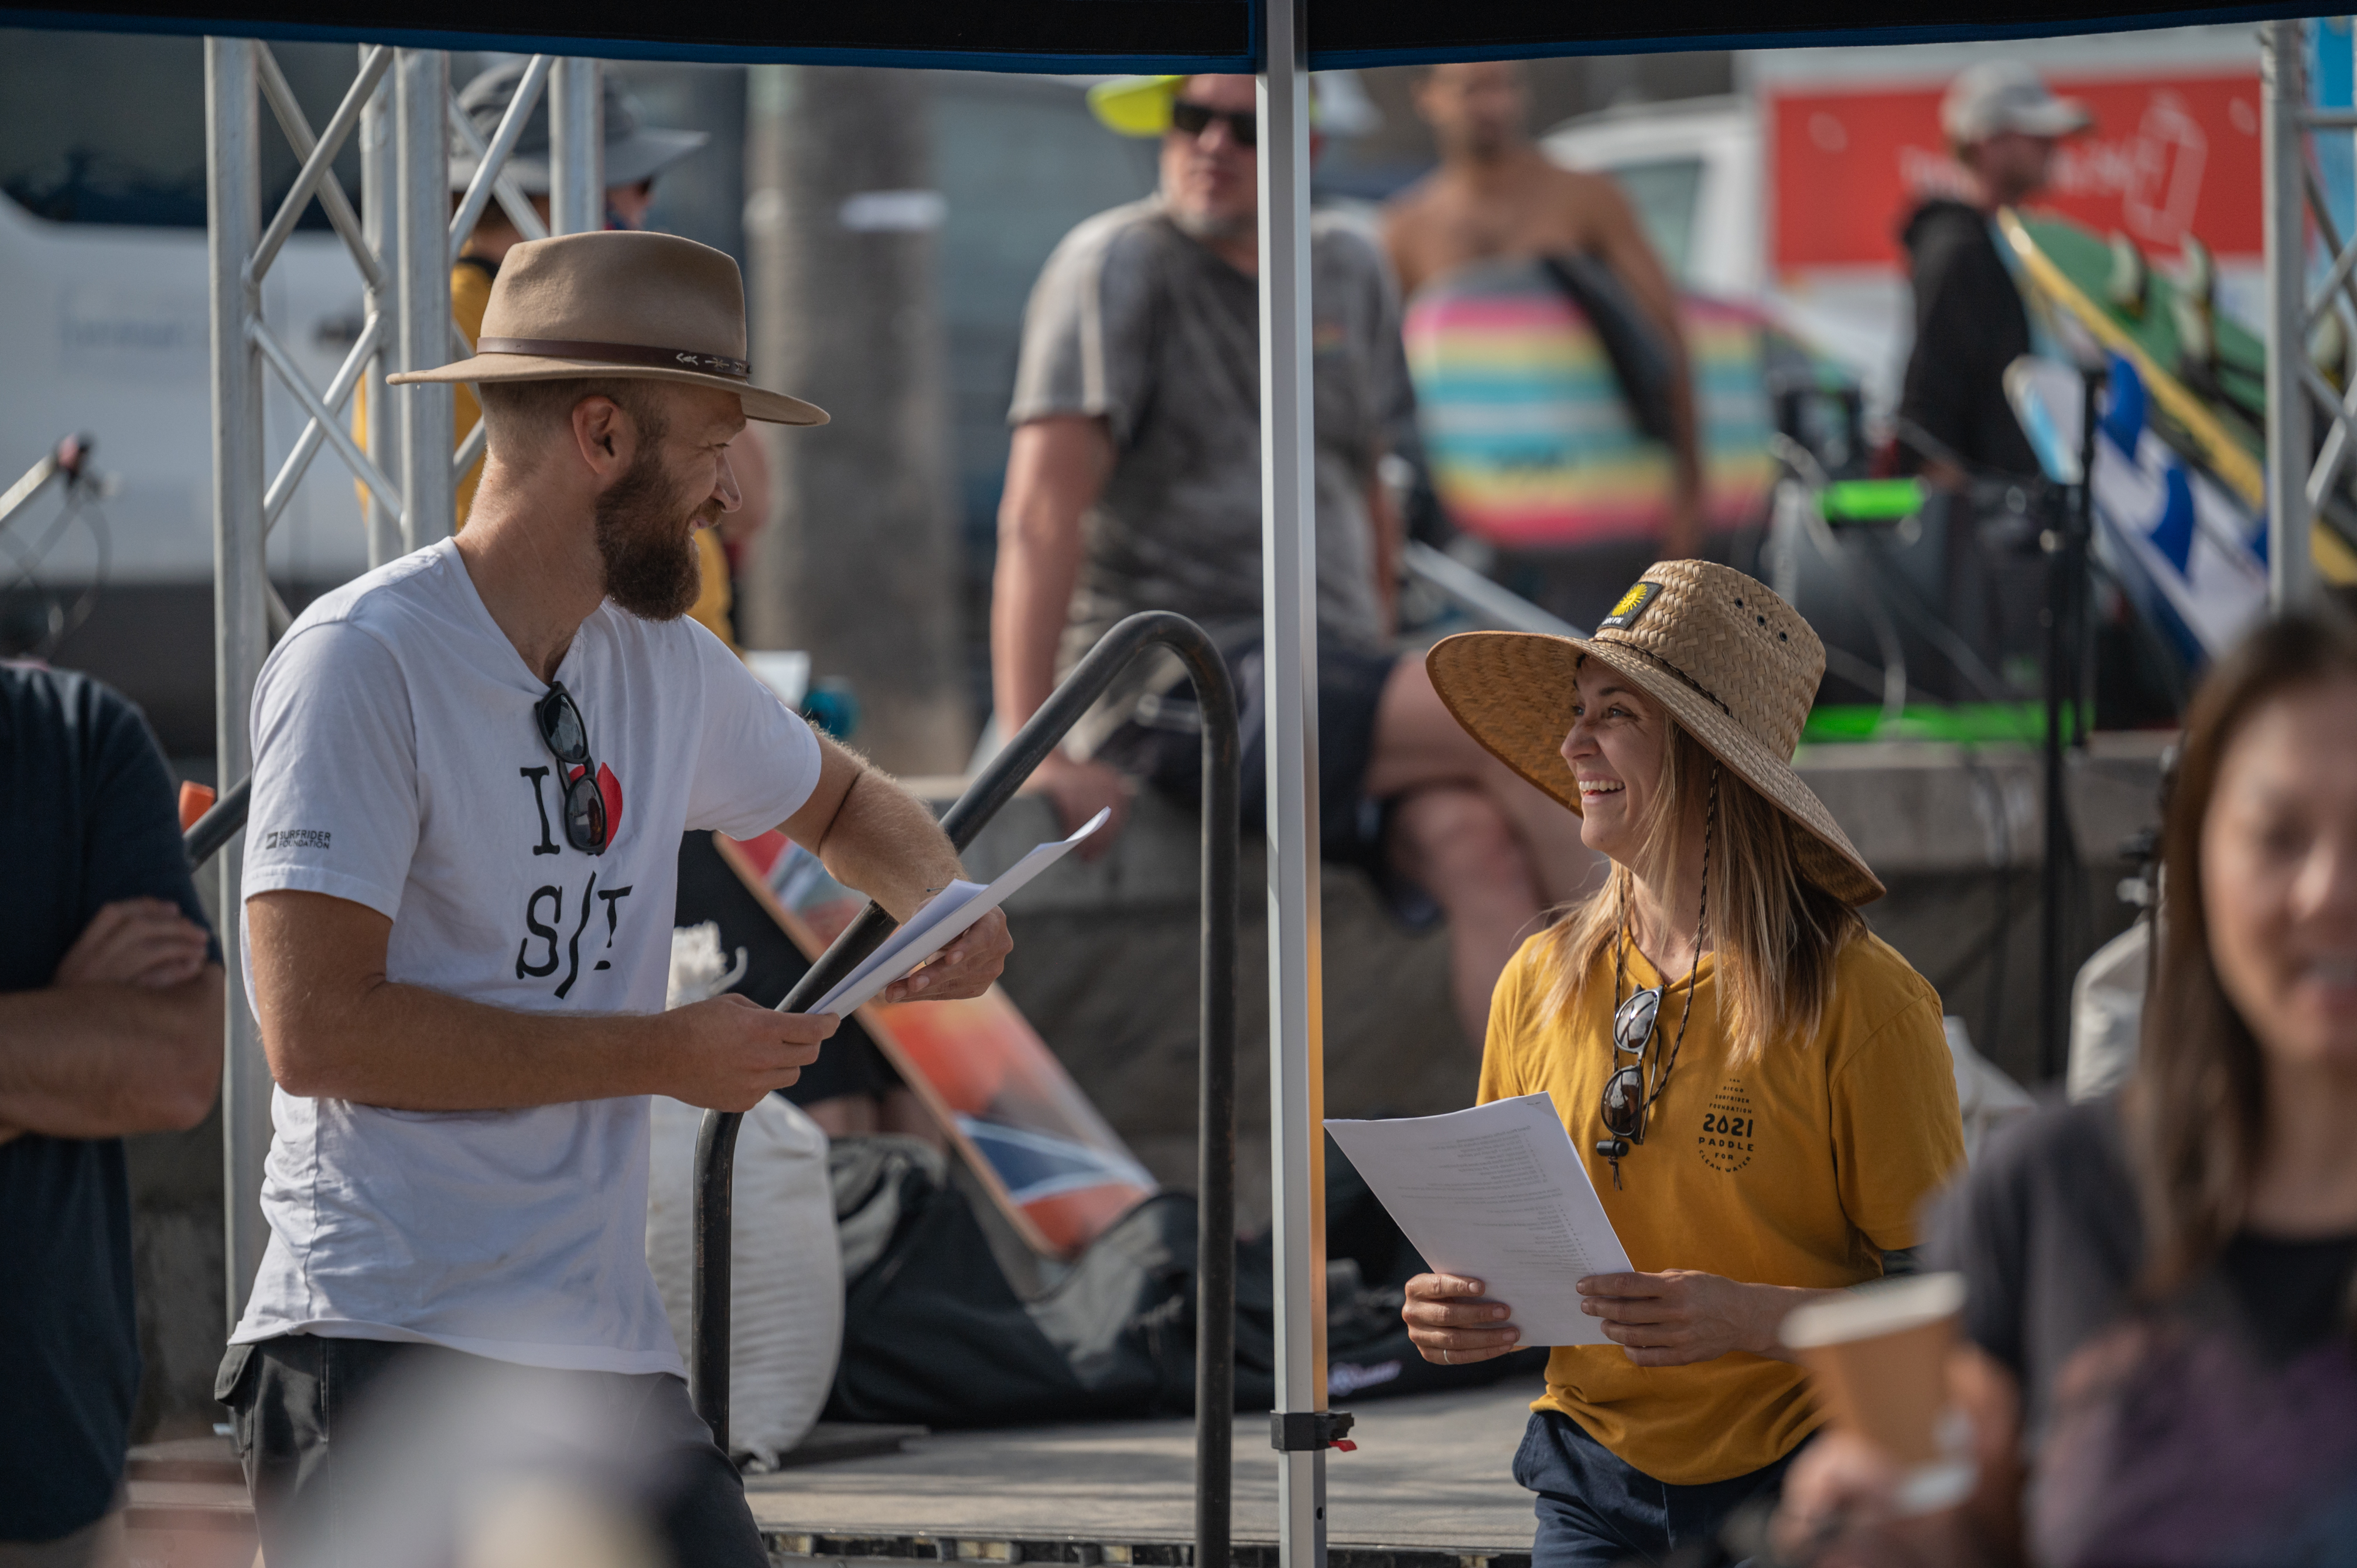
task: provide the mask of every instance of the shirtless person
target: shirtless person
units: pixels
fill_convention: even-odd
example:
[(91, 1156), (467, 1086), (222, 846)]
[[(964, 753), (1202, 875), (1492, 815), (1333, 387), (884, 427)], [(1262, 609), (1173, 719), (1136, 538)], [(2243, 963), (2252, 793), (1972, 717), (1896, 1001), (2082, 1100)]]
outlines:
[[(1692, 387), (1673, 282), (1657, 258), (1625, 196), (1609, 177), (1564, 169), (1548, 160), (1527, 134), (1528, 93), (1522, 67), (1507, 61), (1433, 66), (1415, 82), (1414, 106), (1434, 131), (1441, 154), (1441, 167), (1394, 199), (1384, 212), (1383, 236), (1405, 298), (1440, 274), (1481, 260), (1587, 254), (1608, 265), (1674, 349), (1671, 407), (1675, 432), (1673, 499), (1658, 554), (1693, 556), (1701, 547), (1701, 470), (1695, 438)], [(1610, 579), (1618, 584), (1645, 564), (1641, 561)]]

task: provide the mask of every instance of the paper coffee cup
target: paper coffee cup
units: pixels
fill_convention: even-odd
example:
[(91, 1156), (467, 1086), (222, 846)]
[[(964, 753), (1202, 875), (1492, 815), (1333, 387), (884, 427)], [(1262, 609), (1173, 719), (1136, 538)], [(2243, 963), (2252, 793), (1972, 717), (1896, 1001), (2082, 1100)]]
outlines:
[(1874, 1283), (1796, 1309), (1784, 1319), (1781, 1337), (1810, 1369), (1818, 1397), (1835, 1423), (1873, 1442), (1905, 1466), (1922, 1466), (1950, 1457), (1942, 1440), (1942, 1415), (1948, 1402), (1945, 1369), (1966, 1292), (1962, 1274), (1946, 1273), (1905, 1277)]

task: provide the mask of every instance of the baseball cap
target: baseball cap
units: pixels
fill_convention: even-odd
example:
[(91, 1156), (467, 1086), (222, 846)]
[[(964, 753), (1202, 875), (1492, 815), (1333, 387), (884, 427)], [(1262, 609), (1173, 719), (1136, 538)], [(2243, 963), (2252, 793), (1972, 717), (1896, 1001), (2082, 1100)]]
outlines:
[(2017, 60), (1993, 60), (1972, 66), (1954, 79), (1942, 102), (1942, 128), (1952, 145), (1963, 147), (2007, 131), (2040, 137), (2061, 137), (2090, 128), (2093, 119), (2082, 103), (2055, 97), (2034, 70)]

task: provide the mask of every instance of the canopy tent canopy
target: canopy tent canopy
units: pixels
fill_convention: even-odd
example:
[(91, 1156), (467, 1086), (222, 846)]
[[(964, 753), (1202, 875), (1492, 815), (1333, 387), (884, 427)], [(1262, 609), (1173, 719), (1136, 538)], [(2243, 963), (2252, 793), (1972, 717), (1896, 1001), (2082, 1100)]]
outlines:
[[(780, 62), (1072, 73), (1254, 71), (1259, 59), (1259, 5), (1251, 0), (877, 0), (859, 5), (718, 7), (675, 11), (603, 0), (361, 0), (332, 11), (293, 0), (119, 0), (70, 9), (0, 8), (0, 26), (221, 35), (307, 41), (388, 43), (402, 47), (734, 63)], [(1947, 0), (1907, 7), (1902, 16), (1868, 0), (1691, 0), (1666, 12), (1577, 6), (1556, 0), (1351, 0), (1306, 16), (1309, 70), (1477, 59), (1768, 47), (1889, 44), (2050, 36), (2307, 16), (2314, 9), (2295, 5), (2156, 5), (2153, 0)]]

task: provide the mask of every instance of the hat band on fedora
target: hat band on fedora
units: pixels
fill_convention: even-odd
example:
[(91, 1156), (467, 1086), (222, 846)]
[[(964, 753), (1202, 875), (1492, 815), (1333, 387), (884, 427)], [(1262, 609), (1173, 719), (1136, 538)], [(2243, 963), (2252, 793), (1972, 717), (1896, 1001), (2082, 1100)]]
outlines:
[(696, 351), (609, 342), (484, 336), (477, 343), (478, 353), (527, 355), (550, 358), (600, 360), (612, 363), (690, 370), (741, 381), (748, 379), (751, 368), (748, 360)]

